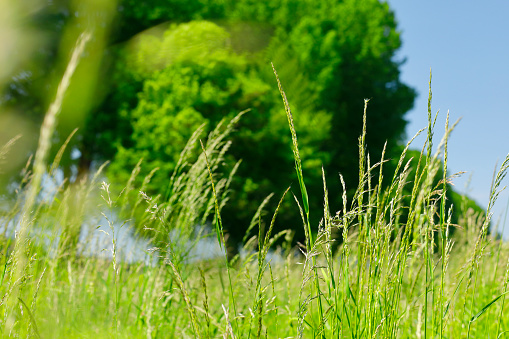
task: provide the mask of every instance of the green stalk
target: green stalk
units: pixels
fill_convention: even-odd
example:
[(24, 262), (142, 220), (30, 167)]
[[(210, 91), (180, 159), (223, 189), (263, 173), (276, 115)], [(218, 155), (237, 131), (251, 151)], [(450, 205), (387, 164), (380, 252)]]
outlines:
[[(237, 314), (232, 282), (231, 277), (230, 266), (228, 260), (228, 255), (224, 235), (222, 222), (221, 218), (219, 205), (214, 182), (211, 168), (210, 163), (207, 156), (206, 150), (201, 139), (200, 142), (206, 162), (213, 193), (215, 206), (216, 220), (216, 230), (218, 238), (220, 237), (219, 245), (224, 247), (225, 256), (225, 260), (229, 283), (229, 289), (230, 297), (229, 295), (230, 303), (233, 308), (236, 326), (238, 330)], [(225, 312), (227, 317), (229, 315)]]
[(86, 32), (81, 34), (76, 44), (66, 69), (57, 89), (55, 99), (51, 104), (47, 111), (42, 124), (36, 153), (33, 168), (34, 174), (28, 190), (27, 195), (21, 216), (20, 229), (15, 244), (13, 255), (13, 262), (12, 273), (10, 283), (12, 290), (7, 301), (7, 309), (9, 313), (5, 328), (3, 333), (9, 333), (14, 325), (15, 321), (14, 316), (11, 311), (14, 311), (20, 293), (19, 288), (20, 281), (22, 280), (27, 263), (27, 259), (25, 255), (25, 246), (28, 241), (29, 227), (32, 222), (32, 208), (36, 201), (40, 188), (42, 178), (46, 170), (45, 165), (46, 159), (51, 146), (51, 139), (57, 124), (57, 119), (62, 107), (63, 100), (69, 86), (72, 77), (78, 65), (81, 56), (87, 44), (91, 37), (90, 33)]
[(441, 246), (442, 253), (441, 268), (441, 274), (440, 297), (440, 330), (439, 334), (441, 339), (443, 338), (444, 318), (443, 316), (444, 312), (444, 290), (445, 284), (444, 280), (445, 276), (445, 268), (446, 246), (446, 227), (449, 227), (445, 223), (445, 204), (447, 188), (447, 170), (448, 150), (447, 146), (448, 144), (449, 122), (449, 111), (446, 118), (445, 132), (446, 134), (444, 138), (444, 150), (443, 181), (443, 187), (441, 204), (440, 209), (440, 225), (442, 245)]
[[(279, 77), (273, 64), (272, 65), (273, 71), (275, 75), (280, 93), (282, 97), (292, 137), (293, 151), (296, 168), (296, 172), (301, 192), (302, 201), (305, 214), (305, 227), (307, 235), (306, 236), (306, 244), (308, 253), (310, 253), (313, 247), (314, 243), (312, 235), (309, 217), (309, 203), (307, 190), (303, 176), (301, 160), (298, 147), (297, 137), (293, 121), (293, 117), (290, 108), (286, 95), (282, 87)], [(317, 270), (315, 256), (312, 257), (312, 262), (315, 280), (315, 285), (317, 294), (319, 311), (319, 323), (323, 321), (322, 298), (319, 283), (319, 278)], [(324, 337), (322, 332), (322, 339)]]
[[(429, 90), (428, 101), (428, 129), (426, 145), (427, 149), (425, 170), (422, 174), (426, 173), (426, 179), (424, 183), (424, 187), (426, 194), (423, 202), (426, 213), (426, 218), (428, 222), (425, 228), (425, 265), (426, 269), (425, 286), (425, 307), (424, 311), (425, 315), (424, 322), (424, 326), (425, 338), (427, 334), (428, 297), (428, 289), (430, 289), (432, 294), (432, 306), (434, 306), (435, 292), (435, 288), (433, 270), (433, 248), (434, 242), (433, 223), (433, 209), (430, 203), (431, 202), (432, 184), (436, 171), (435, 165), (437, 160), (436, 156), (432, 156), (434, 128), (438, 117), (438, 112), (436, 113), (434, 118), (432, 119), (431, 109), (432, 95), (431, 85), (432, 75), (430, 70)], [(432, 327), (435, 328), (435, 322), (436, 320), (434, 307), (432, 307)]]
[[(429, 251), (429, 223), (425, 230), (425, 263), (426, 267), (425, 272), (425, 278), (424, 305), (424, 338), (427, 338), (427, 325), (428, 299), (428, 283), (430, 278), (430, 274), (429, 270), (432, 269), (432, 264), (430, 264)], [(425, 167), (428, 173), (428, 181), (430, 176), (431, 164), (431, 158), (433, 139), (433, 128), (431, 120), (431, 109), (432, 93), (431, 86), (432, 74), (430, 69), (429, 91), (428, 100), (428, 122), (427, 145), (427, 154), (426, 156), (427, 162)], [(426, 208), (429, 204), (429, 194), (426, 200)], [(427, 222), (432, 223), (431, 218)]]

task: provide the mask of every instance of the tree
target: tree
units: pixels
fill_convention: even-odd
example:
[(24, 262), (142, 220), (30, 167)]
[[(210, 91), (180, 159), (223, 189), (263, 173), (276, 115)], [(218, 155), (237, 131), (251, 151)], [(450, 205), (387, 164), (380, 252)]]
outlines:
[[(140, 65), (126, 59), (124, 68), (144, 85), (134, 105), (121, 114), (129, 119), (133, 131), (129, 138), (118, 142), (119, 146), (112, 168), (119, 179), (122, 167), (126, 176), (141, 156), (149, 163), (163, 166), (162, 176), (167, 175), (176, 161), (178, 145), (182, 146), (184, 137), (203, 121), (211, 126), (222, 117), (252, 106), (253, 111), (246, 115), (232, 146), (232, 158), (245, 160), (238, 173), (239, 183), (225, 212), (226, 227), (235, 241), (241, 239), (258, 204), (271, 192), (281, 193), (289, 185), (295, 184), (289, 134), (283, 109), (268, 60), (274, 60), (293, 108), (313, 211), (320, 211), (323, 197), (321, 165), (325, 167), (331, 189), (332, 208), (339, 209), (340, 203), (338, 172), (344, 174), (350, 193), (357, 188), (358, 158), (357, 139), (361, 132), (364, 97), (372, 97), (368, 117), (368, 147), (373, 160), (379, 158), (385, 141), (389, 139), (389, 152), (397, 145), (403, 134), (405, 123), (403, 115), (412, 105), (416, 93), (399, 81), (398, 62), (393, 60), (394, 52), (401, 46), (394, 18), (387, 5), (375, 1), (359, 2), (349, 1), (314, 4), (295, 0), (273, 4), (245, 1), (227, 4), (233, 13), (227, 28), (233, 32), (229, 36), (224, 28), (204, 21), (172, 26), (161, 38), (153, 35), (140, 38), (136, 43), (134, 60), (144, 60)], [(235, 37), (235, 22), (254, 18), (273, 27), (273, 35), (266, 48), (242, 55), (236, 54)], [(296, 239), (301, 240), (303, 234), (298, 211), (287, 206), (293, 203), (288, 199), (279, 218), (281, 228), (297, 229)], [(164, 177), (154, 178), (154, 187), (163, 187)], [(312, 218), (315, 228), (321, 216), (314, 214)], [(292, 19), (298, 24), (290, 25)], [(178, 134), (169, 131), (173, 128)]]
[[(404, 114), (413, 104), (415, 92), (399, 80), (399, 63), (393, 56), (401, 43), (395, 19), (387, 4), (378, 1), (324, 0), (317, 2), (302, 0), (257, 1), (253, 0), (183, 0), (141, 2), (122, 0), (117, 4), (119, 11), (102, 65), (105, 76), (94, 87), (97, 98), (77, 139), (80, 152), (79, 167), (86, 171), (94, 160), (114, 159), (110, 172), (119, 181), (125, 180), (141, 156), (146, 166), (159, 166), (163, 169), (153, 178), (152, 192), (164, 193), (165, 183), (187, 136), (202, 122), (210, 128), (223, 117), (235, 114), (247, 108), (252, 108), (242, 119), (231, 148), (231, 163), (243, 159), (232, 193), (229, 209), (225, 210), (225, 225), (235, 241), (241, 239), (258, 205), (272, 191), (279, 195), (290, 185), (297, 187), (286, 119), (270, 64), (272, 60), (279, 73), (294, 113), (312, 211), (320, 211), (323, 197), (321, 165), (325, 168), (330, 190), (332, 210), (340, 207), (339, 172), (345, 177), (350, 196), (357, 186), (358, 160), (357, 139), (361, 132), (364, 97), (369, 99), (367, 146), (372, 159), (379, 159), (384, 142), (388, 140), (389, 156), (401, 139), (405, 125)], [(278, 219), (280, 227), (296, 229), (298, 241), (303, 235), (299, 214), (289, 196)], [(314, 228), (321, 217), (316, 213), (311, 215)], [(137, 35), (140, 31), (151, 28), (146, 34)]]
[[(323, 112), (331, 118), (330, 133), (321, 140), (319, 149), (327, 154), (324, 165), (329, 185), (332, 209), (337, 210), (341, 208), (339, 173), (344, 176), (350, 199), (358, 186), (358, 166), (359, 162), (358, 139), (362, 132), (362, 118), (364, 98), (370, 99), (367, 115), (367, 129), (366, 144), (372, 163), (380, 160), (384, 143), (388, 141), (386, 158), (397, 156), (398, 145), (402, 140), (406, 123), (403, 116), (412, 106), (416, 95), (413, 89), (402, 83), (399, 78), (399, 68), (402, 62), (393, 59), (401, 43), (396, 21), (387, 4), (376, 0), (362, 1), (321, 1), (317, 3), (293, 0), (274, 2), (264, 7), (263, 3), (247, 0), (238, 5), (234, 15), (244, 19), (251, 17), (259, 18), (276, 26), (275, 34), (266, 53), (266, 61), (273, 60), (277, 68), (284, 68), (280, 75), (291, 105), (309, 112)], [(322, 193), (320, 180), (308, 179), (314, 197), (315, 211), (320, 209)], [(320, 215), (311, 215), (314, 225), (318, 224)], [(390, 173), (394, 168), (390, 162), (385, 170)], [(272, 76), (269, 71), (266, 76)]]
[[(169, 177), (174, 169), (181, 151), (187, 140), (198, 126), (205, 123), (208, 129), (213, 128), (221, 119), (235, 116), (239, 112), (249, 108), (239, 123), (238, 130), (233, 136), (229, 163), (231, 167), (240, 158), (246, 164), (241, 166), (233, 185), (232, 198), (227, 206), (224, 219), (232, 240), (237, 241), (244, 236), (247, 226), (230, 227), (240, 222), (249, 223), (260, 202), (274, 190), (282, 192), (289, 184), (288, 180), (293, 174), (293, 159), (288, 147), (290, 141), (284, 115), (279, 103), (279, 95), (272, 86), (261, 79), (256, 65), (244, 56), (234, 53), (227, 42), (229, 36), (223, 28), (209, 22), (200, 21), (173, 26), (163, 34), (163, 38), (146, 37), (150, 42), (138, 41), (141, 48), (125, 60), (130, 72), (134, 73), (133, 78), (143, 78), (143, 88), (138, 94), (136, 105), (120, 114), (128, 119), (132, 132), (124, 139), (129, 146), (122, 145), (123, 140), (117, 140), (118, 150), (109, 171), (121, 183), (127, 181), (131, 170), (142, 157), (143, 161), (140, 179), (155, 167), (159, 167), (149, 186), (150, 193), (165, 195)], [(302, 119), (299, 124), (309, 137), (304, 150), (317, 160), (320, 153), (312, 142), (321, 137), (311, 129), (327, 130), (328, 121), (325, 117), (312, 125), (309, 120)], [(135, 64), (139, 54), (152, 56), (139, 65)], [(148, 48), (153, 52), (148, 52), (142, 48)], [(168, 53), (155, 53), (162, 50)]]

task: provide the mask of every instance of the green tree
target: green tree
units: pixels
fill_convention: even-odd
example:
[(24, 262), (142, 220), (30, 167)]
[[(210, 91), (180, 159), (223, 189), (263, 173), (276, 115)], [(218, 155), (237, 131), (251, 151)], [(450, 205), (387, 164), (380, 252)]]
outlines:
[[(153, 194), (164, 193), (169, 179), (187, 140), (198, 126), (205, 123), (208, 129), (212, 128), (223, 118), (231, 118), (241, 111), (250, 108), (239, 123), (238, 130), (232, 137), (230, 165), (241, 159), (245, 162), (240, 168), (231, 193), (231, 200), (226, 209), (224, 219), (232, 240), (237, 241), (243, 237), (250, 219), (261, 201), (272, 192), (281, 192), (290, 184), (293, 173), (293, 159), (288, 147), (290, 141), (283, 111), (279, 103), (279, 95), (272, 86), (261, 79), (256, 64), (233, 52), (228, 44), (229, 36), (223, 28), (209, 22), (202, 21), (172, 26), (159, 40), (149, 36), (150, 43), (139, 41), (140, 48), (125, 61), (134, 78), (146, 76), (134, 107), (124, 110), (119, 114), (127, 118), (132, 129), (125, 147), (122, 140), (117, 140), (118, 150), (109, 171), (121, 182), (125, 182), (139, 159), (144, 158), (140, 179), (155, 167), (159, 167), (149, 186)], [(313, 116), (303, 115), (299, 122), (306, 142), (303, 149), (308, 155), (308, 169), (314, 168), (319, 178), (320, 157), (326, 156), (317, 149), (322, 135), (316, 131), (327, 132), (330, 120), (324, 113)], [(143, 58), (144, 63), (137, 65), (138, 54), (150, 56)], [(176, 53), (155, 53), (162, 50)], [(153, 51), (148, 53), (143, 48), (148, 48)], [(295, 219), (295, 213), (290, 215)]]
[[(321, 1), (317, 3), (296, 0), (277, 1), (265, 6), (260, 2), (245, 0), (238, 3), (233, 15), (240, 19), (257, 18), (276, 27), (274, 36), (266, 52), (264, 62), (273, 61), (279, 72), (291, 106), (310, 112), (323, 112), (330, 117), (330, 133), (324, 133), (319, 149), (328, 155), (324, 163), (331, 201), (331, 207), (334, 211), (341, 208), (339, 173), (345, 178), (349, 201), (358, 186), (358, 168), (359, 160), (358, 139), (362, 132), (362, 118), (364, 98), (370, 99), (367, 114), (367, 128), (366, 145), (372, 163), (379, 161), (386, 140), (387, 146), (386, 158), (397, 157), (406, 124), (404, 115), (412, 106), (416, 95), (413, 89), (402, 83), (399, 78), (399, 67), (403, 63), (395, 59), (395, 54), (401, 45), (396, 19), (387, 4), (376, 0), (360, 1)], [(322, 193), (320, 180), (308, 179), (315, 211), (320, 211)], [(392, 162), (385, 166), (386, 174), (395, 169)], [(311, 216), (314, 225), (318, 224), (320, 214)], [(268, 70), (265, 77), (274, 77)], [(297, 134), (303, 135), (297, 127)]]
[[(323, 197), (321, 171), (322, 164), (328, 177), (332, 209), (337, 210), (341, 206), (338, 173), (343, 173), (350, 193), (357, 187), (358, 159), (357, 139), (361, 131), (364, 98), (369, 98), (367, 146), (372, 159), (379, 159), (384, 142), (388, 140), (389, 156), (401, 139), (405, 125), (404, 114), (412, 105), (416, 93), (398, 80), (400, 63), (393, 57), (401, 43), (395, 19), (387, 4), (375, 0), (355, 1), (351, 0), (335, 1), (278, 0), (274, 1), (234, 0), (145, 1), (121, 0), (102, 68), (104, 77), (95, 87), (96, 98), (77, 139), (80, 151), (79, 166), (84, 171), (89, 168), (93, 160), (114, 159), (110, 172), (118, 179), (125, 179), (141, 156), (146, 166), (158, 166), (162, 168), (153, 179), (153, 192), (164, 191), (165, 183), (187, 136), (201, 123), (206, 123), (209, 129), (222, 118), (251, 107), (250, 112), (243, 117), (234, 138), (231, 150), (231, 160), (243, 159), (229, 207), (225, 212), (226, 226), (234, 240), (241, 239), (258, 204), (272, 191), (280, 195), (289, 184), (296, 188), (288, 128), (270, 64), (272, 60), (279, 73), (294, 113), (312, 211), (320, 211)], [(278, 219), (282, 228), (302, 229), (299, 214), (288, 198)], [(320, 216), (315, 212), (311, 217), (316, 228)], [(63, 16), (64, 23), (76, 19)], [(147, 34), (136, 35), (149, 27)]]
[[(205, 121), (211, 126), (221, 117), (250, 107), (254, 109), (244, 117), (232, 147), (232, 157), (245, 160), (238, 173), (239, 183), (225, 212), (226, 226), (235, 240), (241, 239), (258, 204), (271, 192), (280, 193), (289, 185), (297, 187), (293, 172), (289, 134), (269, 60), (273, 61), (279, 73), (294, 112), (311, 202), (312, 211), (320, 211), (323, 199), (321, 165), (325, 167), (331, 195), (331, 208), (336, 211), (341, 205), (338, 172), (345, 177), (350, 197), (358, 185), (358, 138), (362, 130), (363, 99), (369, 97), (367, 147), (373, 162), (379, 160), (384, 142), (388, 141), (388, 157), (392, 156), (403, 136), (405, 124), (404, 113), (412, 107), (415, 92), (399, 80), (400, 63), (393, 58), (401, 43), (395, 19), (387, 4), (376, 1), (324, 1), (313, 3), (301, 0), (266, 2), (243, 0), (224, 2), (225, 11), (217, 8), (209, 13), (203, 7), (191, 18), (228, 15), (222, 22), (224, 28), (205, 21), (171, 26), (160, 38), (155, 34), (138, 38), (120, 52), (123, 62), (117, 65), (118, 73), (132, 85), (125, 86), (126, 81), (118, 83), (118, 89), (127, 91), (123, 93), (116, 92), (117, 114), (128, 128), (122, 133), (96, 133), (92, 135), (115, 135), (117, 148), (113, 169), (118, 173), (123, 167), (126, 175), (140, 157), (166, 166), (166, 176), (175, 162), (176, 148), (164, 145), (170, 140), (157, 131), (158, 120), (164, 127), (160, 131), (178, 127), (182, 136), (190, 135), (190, 129)], [(281, 227), (302, 230), (298, 210), (286, 206), (294, 203), (289, 198), (284, 207), (289, 209), (279, 217)], [(242, 34), (252, 31), (263, 36), (271, 31), (268, 41), (251, 50), (242, 45)], [(314, 227), (318, 224), (320, 214), (311, 214)], [(185, 87), (186, 103), (181, 103), (183, 93), (181, 87)], [(213, 102), (200, 97), (212, 93)], [(162, 187), (163, 177), (158, 183), (155, 187)], [(183, 145), (181, 139), (173, 145)]]

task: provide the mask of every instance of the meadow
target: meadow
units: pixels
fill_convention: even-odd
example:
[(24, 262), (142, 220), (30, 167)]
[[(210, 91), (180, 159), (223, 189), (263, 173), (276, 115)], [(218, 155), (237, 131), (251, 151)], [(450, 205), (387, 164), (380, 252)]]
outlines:
[[(230, 145), (228, 139), (242, 113), (232, 121), (225, 121), (204, 139), (199, 129), (189, 140), (171, 180), (171, 194), (168, 202), (146, 194), (144, 186), (135, 187), (136, 167), (122, 189), (112, 187), (101, 173), (106, 163), (95, 173), (72, 184), (57, 178), (59, 162), (68, 142), (51, 162), (47, 157), (60, 106), (87, 36), (82, 36), (43, 123), (37, 151), (17, 180), (16, 199), (0, 212), (1, 249), (0, 326), (3, 337), (26, 338), (316, 338), (503, 338), (509, 330), (509, 319), (504, 315), (509, 279), (509, 246), (496, 236), (499, 223), (491, 220), (493, 207), (503, 186), (509, 163), (509, 155), (494, 176), (489, 205), (485, 214), (475, 213), (464, 204), (447, 208), (445, 198), (447, 183), (455, 178), (447, 173), (448, 139), (455, 124), (446, 123), (442, 139), (436, 144), (436, 117), (428, 106), (428, 126), (419, 132), (428, 135), (414, 166), (404, 160), (411, 141), (404, 150), (386, 188), (382, 187), (385, 159), (370, 159), (365, 143), (366, 128), (359, 138), (359, 184), (353, 199), (348, 200), (345, 186), (341, 211), (330, 211), (327, 184), (323, 183), (323, 210), (310, 210), (293, 117), (282, 84), (278, 82), (292, 137), (292, 147), (299, 186), (285, 192), (275, 192), (275, 200), (295, 193), (295, 207), (300, 210), (307, 241), (294, 247), (290, 231), (274, 234), (273, 229), (279, 210), (263, 212), (263, 203), (251, 226), (257, 235), (246, 239), (240, 256), (197, 260), (188, 258), (192, 248), (200, 245), (200, 238), (209, 237), (202, 224), (213, 228), (213, 237), (223, 249), (226, 245), (221, 218), (222, 207), (226, 204), (231, 176), (222, 177), (217, 170)], [(149, 261), (128, 261), (118, 256), (118, 230), (134, 219), (145, 226), (142, 236), (150, 240)], [(90, 238), (80, 236), (86, 226), (90, 234), (103, 231), (112, 243), (85, 256), (84, 249)], [(460, 210), (462, 218), (456, 225), (451, 222), (451, 208)], [(5, 158), (16, 139), (0, 148), (0, 158)], [(310, 214), (323, 216), (318, 227), (310, 222)], [(190, 164), (191, 152), (201, 150), (197, 160)], [(370, 105), (365, 101), (364, 126)], [(54, 189), (48, 191), (48, 182), (53, 182)], [(12, 226), (16, 224), (16, 236), (12, 236)], [(110, 256), (100, 255), (109, 250)]]

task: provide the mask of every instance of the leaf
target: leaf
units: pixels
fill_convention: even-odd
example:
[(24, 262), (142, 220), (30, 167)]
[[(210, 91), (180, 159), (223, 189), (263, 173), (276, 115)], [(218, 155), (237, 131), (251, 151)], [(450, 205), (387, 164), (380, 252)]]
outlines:
[(348, 289), (350, 298), (353, 300), (355, 306), (357, 307), (357, 305), (356, 300), (350, 287), (350, 285), (348, 285)]
[(481, 309), (478, 313), (471, 318), (470, 323), (471, 323), (477, 320), (482, 314), (486, 312), (489, 307), (497, 301), (504, 295), (508, 293), (509, 293), (509, 291), (508, 291), (501, 294), (495, 298)]

